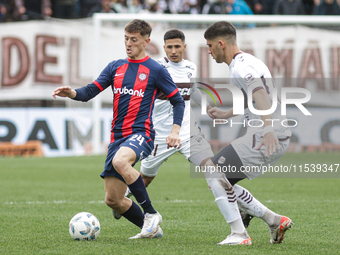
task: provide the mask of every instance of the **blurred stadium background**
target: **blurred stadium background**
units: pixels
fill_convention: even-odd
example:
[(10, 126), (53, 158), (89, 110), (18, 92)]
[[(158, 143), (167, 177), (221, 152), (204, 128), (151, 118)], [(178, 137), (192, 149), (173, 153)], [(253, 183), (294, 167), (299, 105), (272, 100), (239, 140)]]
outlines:
[[(340, 85), (339, 81), (340, 69), (340, 16), (221, 15), (159, 14), (105, 14), (99, 13), (88, 19), (64, 20), (60, 19), (38, 20), (20, 22), (2, 23), (0, 33), (1, 40), (0, 129), (1, 155), (34, 153), (47, 156), (64, 156), (98, 154), (103, 154), (109, 141), (112, 115), (112, 92), (107, 90), (91, 102), (83, 103), (59, 98), (55, 101), (51, 96), (52, 92), (57, 86), (68, 85), (74, 88), (84, 86), (96, 78), (107, 63), (115, 59), (126, 57), (123, 40), (124, 26), (128, 21), (137, 18), (145, 19), (152, 24), (153, 30), (147, 50), (152, 59), (163, 57), (163, 34), (170, 28), (179, 28), (185, 32), (187, 48), (185, 57), (198, 65), (198, 79), (219, 79), (225, 83), (229, 75), (227, 66), (216, 64), (207, 53), (207, 49), (203, 34), (209, 24), (221, 20), (228, 20), (238, 28), (238, 40), (241, 50), (251, 53), (265, 62), (270, 69), (278, 86), (307, 88), (311, 93), (311, 99), (305, 106), (313, 116), (304, 116), (296, 106), (288, 108), (287, 118), (295, 119), (299, 124), (293, 129), (293, 136), (290, 151), (297, 152), (305, 151), (320, 152), (340, 151)], [(244, 130), (241, 126), (236, 128), (220, 127), (218, 132), (212, 132), (211, 125), (206, 116), (201, 116), (198, 120), (203, 131), (215, 151), (242, 134)], [(22, 145), (29, 141), (36, 141), (25, 147), (11, 147), (11, 144)], [(217, 91), (227, 97), (223, 88)]]

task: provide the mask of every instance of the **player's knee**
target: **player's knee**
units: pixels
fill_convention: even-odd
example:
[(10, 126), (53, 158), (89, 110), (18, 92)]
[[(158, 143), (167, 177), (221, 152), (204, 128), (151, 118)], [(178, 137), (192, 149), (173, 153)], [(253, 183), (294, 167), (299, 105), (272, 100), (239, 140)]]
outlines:
[(123, 200), (116, 199), (109, 196), (106, 196), (105, 198), (105, 202), (107, 205), (108, 206), (113, 209), (118, 209), (122, 207), (123, 207)]
[(123, 158), (119, 157), (114, 157), (112, 161), (112, 164), (115, 170), (121, 174), (123, 173), (125, 168), (127, 167), (128, 163), (128, 161)]

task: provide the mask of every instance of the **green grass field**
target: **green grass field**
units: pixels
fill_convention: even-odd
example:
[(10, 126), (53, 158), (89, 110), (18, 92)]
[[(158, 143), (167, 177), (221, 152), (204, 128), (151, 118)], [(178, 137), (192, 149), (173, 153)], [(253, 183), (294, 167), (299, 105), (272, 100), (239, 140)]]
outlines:
[[(253, 242), (253, 246), (219, 246), (215, 245), (226, 237), (231, 231), (214, 201), (213, 194), (209, 191), (205, 180), (200, 178), (190, 178), (189, 165), (182, 156), (176, 154), (163, 165), (157, 177), (148, 189), (153, 204), (163, 217), (162, 227), (164, 232), (164, 238), (157, 240), (127, 240), (140, 230), (125, 219), (114, 220), (111, 211), (104, 203), (104, 195), (103, 182), (99, 175), (103, 168), (104, 156), (57, 158), (0, 158), (0, 207), (1, 223), (0, 254), (339, 254), (340, 248), (339, 224), (340, 220), (340, 179), (334, 178), (312, 179), (290, 178), (259, 178), (251, 181), (245, 180), (239, 183), (246, 188), (257, 198), (275, 212), (289, 216), (295, 223), (293, 229), (288, 231), (282, 245), (269, 245), (269, 230), (261, 219), (253, 219), (248, 229)], [(68, 232), (68, 221), (77, 213), (82, 211), (92, 212), (101, 222), (101, 232), (98, 240), (85, 242), (73, 241)], [(321, 158), (329, 163), (340, 163), (339, 154), (287, 154), (279, 161), (285, 165), (294, 162), (309, 163), (316, 162)]]

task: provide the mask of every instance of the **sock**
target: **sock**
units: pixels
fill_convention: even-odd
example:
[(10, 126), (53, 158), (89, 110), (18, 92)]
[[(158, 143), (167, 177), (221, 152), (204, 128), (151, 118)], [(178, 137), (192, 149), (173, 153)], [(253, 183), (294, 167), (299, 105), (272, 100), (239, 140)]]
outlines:
[(128, 186), (132, 194), (135, 198), (144, 211), (144, 213), (148, 213), (153, 214), (158, 212), (153, 208), (153, 207), (149, 198), (145, 185), (141, 176), (139, 176), (137, 180), (133, 183), (129, 185)]
[(262, 219), (270, 226), (276, 225), (278, 220), (277, 220), (280, 216), (275, 213), (269, 209), (261, 203), (255, 198), (252, 195), (249, 191), (242, 187), (236, 184), (233, 187), (235, 191), (237, 198), (237, 202), (240, 208), (247, 213), (251, 215)]
[(121, 215), (134, 224), (140, 228), (142, 228), (144, 219), (144, 215), (140, 208), (137, 204), (132, 201), (132, 204), (130, 208), (125, 212), (121, 214)]
[(215, 173), (210, 173), (206, 178), (208, 185), (213, 193), (215, 197), (215, 201), (228, 224), (230, 224), (232, 234), (233, 233), (243, 233), (245, 230), (241, 217), (237, 203), (236, 196), (232, 186), (227, 179), (225, 179), (222, 173), (217, 172)]
[(245, 229), (243, 222), (241, 218), (240, 218), (235, 221), (229, 223), (229, 224), (231, 228), (231, 232), (234, 233), (242, 233), (246, 230)]

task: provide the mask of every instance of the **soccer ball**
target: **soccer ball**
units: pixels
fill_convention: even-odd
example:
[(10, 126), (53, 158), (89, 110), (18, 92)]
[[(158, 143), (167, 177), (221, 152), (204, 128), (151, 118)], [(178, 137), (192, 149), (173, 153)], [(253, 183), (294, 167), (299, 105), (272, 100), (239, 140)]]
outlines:
[(69, 227), (69, 232), (71, 236), (74, 240), (94, 240), (99, 236), (100, 232), (100, 223), (98, 219), (92, 214), (87, 212), (81, 212), (77, 214), (70, 220)]

